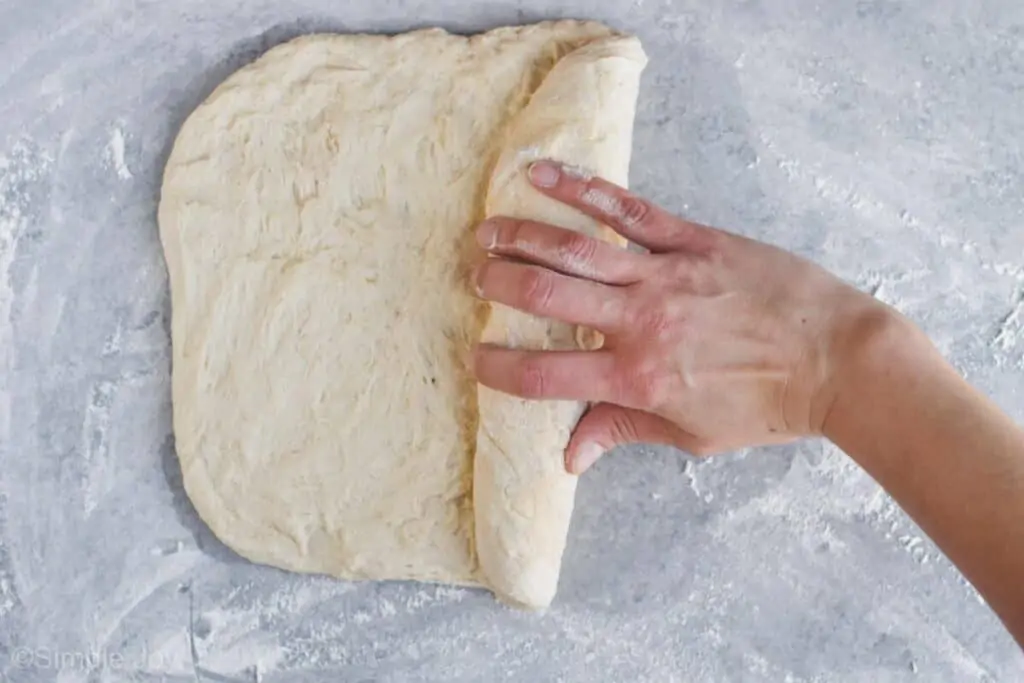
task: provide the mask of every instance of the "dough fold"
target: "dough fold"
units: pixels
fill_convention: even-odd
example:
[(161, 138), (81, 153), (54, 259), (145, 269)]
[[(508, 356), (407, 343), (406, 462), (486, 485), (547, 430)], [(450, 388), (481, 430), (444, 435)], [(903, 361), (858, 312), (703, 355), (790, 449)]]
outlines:
[[(562, 453), (585, 405), (570, 401), (527, 401), (479, 387), (480, 420), (474, 469), (474, 499), (476, 546), (482, 569), (490, 587), (508, 600), (533, 608), (548, 606), (555, 594), (574, 501), (576, 477), (565, 472)], [(533, 189), (524, 175), (527, 167), (535, 159), (556, 159), (621, 185), (627, 184), (635, 106), (640, 77), (647, 60), (637, 38), (611, 37), (588, 43), (559, 61), (512, 124), (488, 188), (486, 214), (538, 220), (613, 241), (620, 241), (615, 233), (574, 209), (550, 199)], [(554, 350), (576, 349), (576, 331), (573, 326), (528, 315), (505, 306), (495, 305), (480, 340), (518, 348)]]
[(499, 29), (468, 38), (433, 29), (394, 36), (312, 35), (278, 46), (228, 78), (187, 118), (165, 167), (158, 217), (172, 296), (172, 386), (174, 435), (186, 490), (200, 516), (223, 542), (250, 560), (294, 571), (323, 573), (346, 579), (407, 579), (489, 587), (510, 601), (539, 608), (554, 595), (576, 481), (561, 470), (561, 451), (582, 407), (572, 403), (528, 404), (478, 388), (467, 361), (479, 338), (518, 345), (569, 349), (573, 330), (496, 307), (474, 297), (466, 280), (470, 267), (483, 257), (472, 236), (481, 218), (498, 213), (526, 216), (592, 232), (599, 226), (529, 189), (520, 173), (530, 159), (551, 156), (625, 183), (638, 78), (644, 59), (638, 42), (594, 23), (568, 21)]

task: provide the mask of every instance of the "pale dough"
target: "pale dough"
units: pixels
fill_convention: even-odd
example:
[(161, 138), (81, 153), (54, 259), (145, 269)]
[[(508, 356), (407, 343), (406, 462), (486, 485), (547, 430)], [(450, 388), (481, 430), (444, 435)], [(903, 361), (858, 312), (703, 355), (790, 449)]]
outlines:
[(486, 215), (507, 214), (534, 218), (598, 234), (598, 225), (527, 186), (522, 171), (534, 158), (557, 157), (625, 185), (638, 81), (646, 60), (638, 42), (593, 23), (557, 22), (496, 30), (467, 39), (432, 29), (392, 37), (313, 35), (277, 47), (230, 77), (186, 120), (167, 163), (159, 211), (160, 232), (171, 281), (174, 429), (186, 490), (201, 516), (222, 540), (246, 558), (288, 569), (351, 578), (424, 580), (488, 586), (504, 598), (533, 608), (549, 604), (554, 595), (574, 499), (575, 478), (563, 472), (562, 452), (583, 406), (569, 402), (529, 403), (479, 388), (468, 371), (469, 351), (478, 339), (538, 348), (572, 348), (573, 329), (477, 301), (467, 284), (468, 269), (483, 256), (473, 243), (473, 228)]

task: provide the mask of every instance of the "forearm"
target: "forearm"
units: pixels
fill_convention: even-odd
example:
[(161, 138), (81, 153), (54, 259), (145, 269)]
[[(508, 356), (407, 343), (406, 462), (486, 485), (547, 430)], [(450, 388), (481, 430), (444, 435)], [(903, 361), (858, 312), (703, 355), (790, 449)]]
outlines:
[(974, 390), (948, 365), (921, 332), (893, 312), (872, 323), (875, 329), (850, 351), (838, 378), (836, 394), (824, 426), (825, 435), (863, 466), (895, 499), (973, 583), (1019, 641), (1024, 645), (1024, 432), (985, 397)]
[(721, 452), (744, 445), (776, 443), (823, 431), (877, 479), (969, 577), (1024, 645), (1024, 432), (966, 384), (913, 326), (878, 302), (850, 288), (825, 271), (782, 250), (678, 218), (619, 187), (542, 160), (531, 165), (528, 176), (538, 190), (598, 221), (650, 252), (638, 254), (563, 228), (518, 219), (492, 218), (479, 227), (476, 239), (491, 255), (473, 274), (479, 295), (537, 316), (595, 329), (606, 336), (601, 351), (513, 350), (483, 346), (476, 351), (473, 367), (482, 385), (527, 398), (584, 401), (596, 404), (579, 422), (567, 450), (567, 466), (578, 475), (601, 453), (626, 442), (668, 443), (695, 454)]

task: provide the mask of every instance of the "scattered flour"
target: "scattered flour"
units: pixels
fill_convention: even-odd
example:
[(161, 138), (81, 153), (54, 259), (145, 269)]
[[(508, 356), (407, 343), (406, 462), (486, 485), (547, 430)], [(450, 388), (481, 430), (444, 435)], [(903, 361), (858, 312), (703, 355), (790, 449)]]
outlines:
[(543, 155), (539, 146), (531, 146), (522, 149), (517, 152), (515, 162), (512, 166), (513, 169), (524, 169), (533, 162), (541, 159)]
[(6, 369), (13, 360), (10, 356), (12, 345), (10, 319), (13, 302), (13, 293), (10, 287), (10, 269), (14, 261), (19, 242), (28, 230), (32, 219), (32, 198), (30, 194), (34, 187), (46, 179), (52, 166), (52, 159), (38, 149), (31, 140), (19, 139), (7, 153), (0, 153), (0, 371), (0, 441), (5, 441), (9, 429), (10, 401)]
[(16, 603), (12, 578), (0, 569), (0, 617), (4, 617), (13, 611)]
[(1002, 276), (1010, 277), (1019, 281), (1024, 282), (1024, 265), (1013, 264), (1009, 263), (999, 263), (987, 264), (982, 264), (983, 268), (991, 270)]
[(118, 176), (122, 180), (131, 180), (133, 176), (126, 163), (125, 158), (125, 137), (123, 132), (119, 126), (111, 129), (109, 141), (106, 150), (106, 157)]
[(96, 508), (111, 483), (108, 477), (103, 476), (109, 461), (109, 446), (108, 433), (111, 426), (111, 410), (118, 387), (116, 383), (108, 380), (101, 380), (92, 386), (92, 392), (88, 399), (82, 425), (82, 456), (85, 461), (87, 472), (83, 485), (84, 515), (88, 518)]
[[(9, 370), (14, 361), (11, 317), (14, 300), (10, 280), (11, 270), (20, 242), (29, 231), (33, 222), (33, 197), (38, 188), (49, 176), (53, 160), (28, 139), (18, 139), (9, 150), (0, 154), (0, 444), (9, 443), (11, 427), (11, 374)], [(0, 623), (4, 622), (20, 603), (16, 581), (6, 556), (14, 549), (7, 546), (4, 538), (0, 537)], [(3, 488), (4, 479), (0, 474), (0, 529), (4, 520), (2, 515), (7, 506), (6, 493)]]
[(1009, 312), (997, 321), (996, 330), (988, 345), (993, 349), (996, 361), (1001, 367), (1013, 367), (1024, 370), (1024, 283), (1016, 287)]
[(572, 178), (584, 181), (588, 181), (593, 179), (594, 175), (591, 171), (581, 166), (573, 164), (562, 164), (562, 170), (564, 174)]
[(615, 197), (598, 189), (590, 187), (579, 198), (585, 203), (593, 207), (602, 213), (619, 222), (624, 225), (631, 225), (635, 223), (634, 217), (629, 214), (621, 201)]
[(704, 461), (698, 460), (689, 456), (686, 456), (683, 467), (683, 473), (686, 477), (688, 481), (688, 486), (695, 495), (706, 503), (711, 503), (714, 499), (714, 493), (710, 490), (703, 488), (698, 478), (698, 469), (703, 466), (709, 461)]
[[(137, 597), (124, 611), (138, 621), (127, 624), (148, 640), (150, 657), (140, 676), (202, 681), (258, 681), (267, 678), (316, 677), (321, 664), (330, 678), (329, 665), (358, 658), (361, 650), (375, 650), (389, 633), (403, 630), (402, 616), (435, 603), (460, 601), (472, 590), (426, 586), (350, 613), (319, 608), (344, 604), (342, 594), (358, 586), (318, 580), (287, 583), (281, 590), (253, 589), (249, 597), (236, 600), (223, 576), (250, 576), (236, 568), (210, 564), (202, 566), (204, 581), (210, 581), (216, 604), (195, 603), (194, 649), (184, 622), (164, 628), (139, 619), (150, 608)], [(615, 678), (615, 665), (643, 660), (648, 680), (713, 680), (726, 677), (714, 665), (717, 657), (734, 656), (750, 632), (739, 626), (732, 632), (726, 619), (735, 613), (735, 604), (715, 604), (725, 595), (735, 595), (738, 586), (714, 576), (713, 591), (694, 590), (690, 599), (707, 604), (723, 621), (722, 629), (694, 629), (694, 609), (665, 609), (668, 622), (679, 635), (666, 642), (657, 638), (667, 628), (647, 613), (633, 614), (628, 610), (563, 608), (552, 612), (537, 630), (577, 644), (579, 660), (602, 667), (604, 677)], [(715, 486), (711, 460), (687, 463), (688, 485), (701, 499), (718, 491), (720, 503), (712, 511), (725, 512), (719, 532), (733, 544), (743, 539), (734, 526), (759, 515), (794, 524), (801, 539), (829, 538), (830, 528), (821, 512), (836, 512), (841, 520), (865, 522), (921, 563), (945, 560), (924, 550), (929, 544), (869, 477), (838, 452), (827, 452), (818, 465), (799, 464), (790, 475), (791, 489), (761, 495), (732, 515), (726, 489)], [(800, 210), (840, 208), (856, 219), (852, 224), (896, 225), (972, 257), (972, 266), (1024, 282), (1022, 265), (982, 262), (977, 245), (935, 232), (942, 222), (929, 210), (930, 188), (906, 182), (893, 183), (899, 203), (886, 190), (887, 177), (873, 185), (855, 172), (843, 173), (854, 162), (830, 156), (802, 133), (779, 150), (778, 172), (789, 179), (793, 194), (783, 204)], [(47, 181), (52, 163), (28, 140), (6, 149), (0, 139), (0, 444), (7, 438), (9, 413), (5, 368), (12, 341), (9, 325), (12, 297), (8, 279), (18, 246), (34, 226), (32, 188)], [(743, 41), (743, 22), (721, 21), (704, 28), (728, 27), (726, 46), (736, 44), (751, 55), (737, 51), (736, 68), (748, 72), (739, 75), (752, 130), (788, 130), (760, 108), (778, 100), (759, 94), (752, 81), (762, 79), (774, 93), (787, 90), (764, 75), (784, 74), (785, 57), (809, 70), (821, 39), (782, 32), (751, 35)], [(473, 658), (467, 655), (493, 645), (489, 657), (514, 667), (520, 658), (536, 657), (532, 643), (514, 630), (516, 619), (481, 624), (471, 608), (450, 626), (439, 620), (409, 636), (419, 639), (410, 646), (435, 657), (422, 662), (427, 670), (435, 671), (438, 658)], [(908, 608), (909, 602), (880, 607), (875, 617), (880, 638), (903, 641), (916, 650), (934, 645), (934, 651), (961, 659), (961, 680), (981, 680), (987, 676), (953, 638), (943, 639), (944, 630)], [(1007, 359), (1014, 352), (1024, 366), (1024, 314), (1020, 300), (1003, 309), (999, 326), (986, 341)], [(128, 142), (123, 124), (109, 129), (110, 116), (99, 119), (104, 160), (112, 176), (126, 182), (134, 178), (126, 159)], [(764, 646), (735, 659), (739, 677), (744, 670), (765, 680), (809, 680), (769, 668), (780, 659), (777, 646)], [(90, 401), (82, 437), (88, 445), (92, 435), (110, 419), (108, 387), (98, 384)], [(864, 280), (879, 298), (897, 305), (915, 293), (896, 275), (885, 273)], [(0, 624), (18, 604), (18, 583), (0, 571)], [(174, 541), (143, 553), (164, 563), (181, 562), (183, 543)], [(131, 329), (119, 326), (103, 348), (104, 357), (120, 356)], [(834, 97), (835, 84), (826, 79), (800, 82), (815, 98)], [(664, 18), (665, 30), (683, 37), (689, 25), (686, 15)], [(927, 671), (937, 655), (909, 661), (908, 669)], [(540, 157), (537, 149), (521, 150), (517, 169)], [(105, 444), (98, 443), (82, 457), (103, 462)], [(785, 46), (760, 50), (758, 40), (777, 40), (786, 39)], [(578, 667), (564, 679), (578, 680), (594, 671)], [(366, 645), (352, 644), (360, 632), (371, 634)], [(799, 125), (803, 111), (782, 111)], [(288, 641), (265, 637), (269, 633), (289, 633)], [(903, 208), (906, 196), (921, 198), (909, 209)], [(722, 96), (707, 92), (706, 101), (718, 104)], [(177, 613), (159, 612), (152, 619), (161, 621)], [(811, 670), (828, 655), (817, 655), (807, 668)], [(808, 574), (807, 583), (812, 589), (822, 581)], [(144, 50), (152, 50), (152, 36), (145, 34)], [(627, 590), (627, 580), (605, 591)], [(672, 651), (687, 650), (686, 656), (672, 660)], [(83, 599), (96, 598), (89, 583)], [(54, 589), (55, 581), (39, 583), (41, 588)], [(71, 681), (72, 672), (62, 672), (60, 680)], [(768, 192), (785, 192), (770, 184), (766, 183)], [(762, 162), (762, 174), (775, 170)], [(115, 680), (104, 675), (89, 680)], [(552, 631), (550, 621), (563, 626)], [(72, 138), (66, 131), (61, 145)]]

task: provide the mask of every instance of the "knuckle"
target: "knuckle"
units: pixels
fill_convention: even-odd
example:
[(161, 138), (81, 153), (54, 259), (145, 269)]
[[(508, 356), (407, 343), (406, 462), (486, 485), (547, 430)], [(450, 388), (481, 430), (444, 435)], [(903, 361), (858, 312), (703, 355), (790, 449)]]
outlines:
[(633, 325), (637, 333), (644, 336), (661, 339), (668, 333), (673, 323), (667, 307), (664, 303), (659, 301), (638, 308)]
[(544, 369), (534, 361), (526, 360), (521, 365), (520, 369), (518, 393), (522, 396), (528, 398), (538, 398), (543, 396), (548, 384)]
[(664, 382), (654, 368), (644, 361), (625, 362), (618, 373), (619, 393), (627, 402), (645, 409), (652, 409), (661, 405), (664, 393)]
[(673, 286), (685, 292), (692, 293), (703, 293), (709, 290), (712, 279), (709, 275), (714, 272), (714, 268), (708, 268), (708, 264), (701, 259), (693, 258), (685, 254), (671, 254), (665, 261), (666, 275), (670, 280)]
[(635, 443), (641, 441), (636, 425), (631, 417), (626, 413), (622, 411), (615, 411), (612, 416), (610, 428), (613, 438), (616, 443)]
[(554, 293), (554, 278), (549, 272), (536, 268), (530, 268), (524, 271), (522, 281), (522, 295), (524, 305), (532, 311), (546, 311), (549, 307)]
[(596, 253), (597, 244), (594, 240), (580, 233), (571, 232), (560, 238), (557, 251), (560, 259), (563, 263), (574, 265), (584, 265), (592, 263)]
[(668, 258), (669, 270), (673, 279), (676, 283), (681, 284), (685, 287), (691, 285), (693, 280), (694, 271), (697, 266), (693, 259), (689, 258), (684, 254), (673, 254)]
[(644, 200), (634, 196), (630, 195), (621, 199), (619, 203), (620, 204), (621, 220), (628, 225), (637, 225), (644, 221), (650, 213), (650, 205)]
[(716, 256), (721, 257), (725, 251), (727, 251), (732, 238), (729, 234), (703, 225), (688, 223), (692, 232), (693, 251), (705, 256)]
[(731, 250), (720, 248), (715, 242), (719, 238), (713, 234), (704, 238), (705, 244), (701, 245), (702, 249), (699, 253), (697, 262), (701, 265), (710, 270), (729, 270), (739, 266), (735, 255)]

